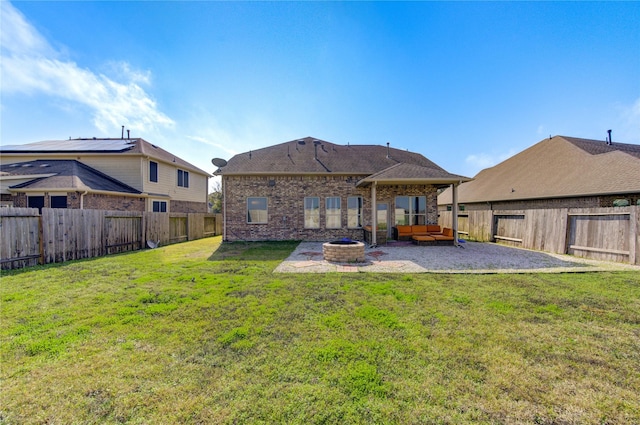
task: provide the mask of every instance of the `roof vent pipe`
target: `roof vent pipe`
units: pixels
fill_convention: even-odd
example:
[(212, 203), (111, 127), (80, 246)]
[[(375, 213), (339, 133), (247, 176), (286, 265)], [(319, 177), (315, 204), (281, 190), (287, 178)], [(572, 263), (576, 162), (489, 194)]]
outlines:
[(612, 131), (610, 128), (608, 131), (607, 129), (608, 136), (607, 143), (608, 145), (612, 145), (612, 137), (611, 135)]
[(387, 157), (386, 155), (387, 159), (390, 158), (389, 152), (390, 148), (388, 147), (390, 147), (390, 143), (388, 141), (387, 144)]
[(121, 139), (124, 139), (124, 125), (122, 126)]
[(318, 159), (317, 154), (317, 148), (318, 146), (321, 142), (319, 140), (315, 140), (314, 143), (314, 157), (316, 161)]
[(127, 139), (130, 139), (130, 131), (131, 130), (127, 129)]

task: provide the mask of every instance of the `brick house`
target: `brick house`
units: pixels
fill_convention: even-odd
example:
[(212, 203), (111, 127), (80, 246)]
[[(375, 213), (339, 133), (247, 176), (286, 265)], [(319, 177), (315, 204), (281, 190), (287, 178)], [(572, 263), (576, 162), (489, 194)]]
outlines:
[[(556, 136), (544, 140), (493, 167), (481, 171), (473, 180), (460, 185), (458, 196), (458, 209), (471, 210), (505, 210), (606, 207), (630, 205), (640, 205), (640, 145), (626, 144), (611, 141), (610, 136), (604, 141), (561, 136)], [(452, 210), (453, 191), (447, 188), (438, 198), (439, 210)]]
[(236, 155), (213, 174), (222, 175), (224, 228), (224, 240), (296, 240), (323, 241), (347, 237), (356, 240), (363, 240), (363, 225), (372, 226), (374, 243), (379, 230), (391, 237), (391, 227), (397, 224), (436, 224), (438, 220), (437, 193), (440, 188), (457, 185), (470, 179), (449, 173), (420, 154), (383, 146), (367, 145), (339, 145), (308, 137)]
[(50, 141), (0, 147), (0, 203), (5, 206), (26, 207), (37, 207), (168, 212), (208, 212), (208, 182), (209, 174), (163, 149), (140, 138), (100, 139), (93, 138)]

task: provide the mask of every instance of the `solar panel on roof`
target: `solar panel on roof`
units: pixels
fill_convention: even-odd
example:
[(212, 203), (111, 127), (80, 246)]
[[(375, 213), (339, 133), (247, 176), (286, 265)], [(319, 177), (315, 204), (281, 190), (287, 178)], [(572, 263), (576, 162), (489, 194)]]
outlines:
[(112, 151), (116, 152), (132, 148), (136, 143), (128, 139), (72, 139), (70, 140), (53, 140), (30, 143), (22, 145), (9, 145), (0, 147), (0, 151), (28, 151), (33, 152), (50, 151), (54, 151), (58, 152), (63, 151)]

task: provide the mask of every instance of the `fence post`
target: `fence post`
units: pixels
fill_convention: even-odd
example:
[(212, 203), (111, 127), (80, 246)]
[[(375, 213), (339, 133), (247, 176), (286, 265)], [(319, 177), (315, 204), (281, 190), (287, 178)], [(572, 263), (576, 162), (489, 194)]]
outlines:
[(562, 253), (563, 254), (568, 254), (569, 252), (569, 247), (571, 244), (571, 240), (572, 232), (574, 225), (573, 219), (574, 220), (570, 214), (571, 213), (571, 209), (567, 209), (566, 214), (566, 219), (565, 242), (564, 249)]
[(632, 206), (630, 210), (629, 237), (629, 263), (633, 265), (637, 263), (636, 262), (637, 252), (636, 252), (638, 237), (638, 210), (640, 207), (636, 206)]

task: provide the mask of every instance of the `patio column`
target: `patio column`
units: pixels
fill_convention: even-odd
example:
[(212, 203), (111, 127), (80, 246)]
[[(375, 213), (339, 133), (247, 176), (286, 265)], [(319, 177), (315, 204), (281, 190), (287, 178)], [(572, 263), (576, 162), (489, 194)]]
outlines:
[(458, 196), (457, 191), (459, 182), (452, 184), (452, 199), (453, 203), (452, 210), (452, 224), (454, 240), (454, 246), (458, 247)]
[(371, 213), (372, 221), (372, 226), (371, 224), (372, 229), (371, 242), (372, 246), (377, 245), (377, 205), (376, 196), (377, 182), (373, 181), (371, 188), (371, 193), (372, 209)]

